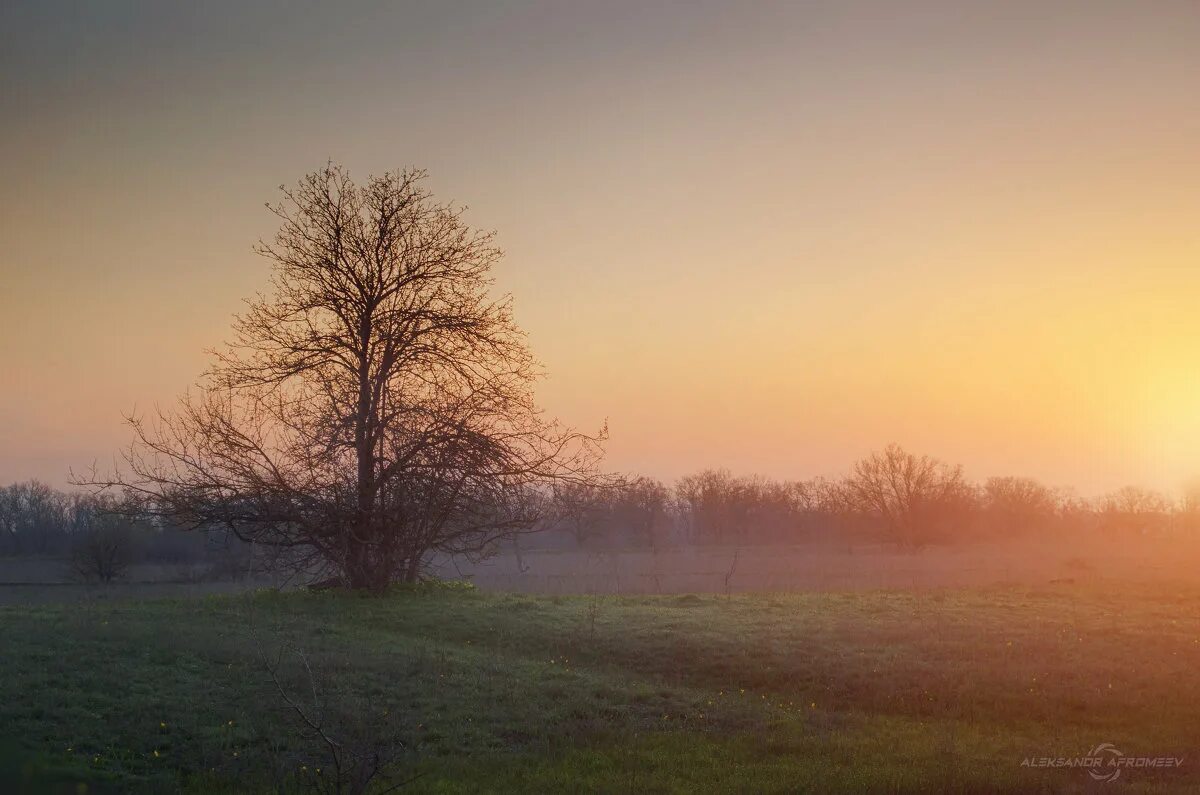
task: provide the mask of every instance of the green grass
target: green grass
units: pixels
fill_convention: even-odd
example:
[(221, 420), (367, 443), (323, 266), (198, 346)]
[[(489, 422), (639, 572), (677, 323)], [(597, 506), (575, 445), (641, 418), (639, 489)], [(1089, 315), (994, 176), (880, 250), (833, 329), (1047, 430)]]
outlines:
[[(405, 745), (393, 769), (416, 792), (1073, 791), (1097, 788), (1084, 770), (1022, 768), (1025, 757), (1080, 755), (1104, 741), (1131, 755), (1184, 757), (1182, 769), (1125, 771), (1104, 789), (1127, 791), (1195, 791), (1200, 783), (1200, 592), (1159, 590), (998, 589), (740, 596), (528, 597), (431, 587), (376, 598), (309, 593), (0, 609), (0, 778), (4, 791), (89, 791), (266, 792), (303, 785), (326, 760), (302, 733), (266, 673), (262, 657), (288, 642), (304, 650), (321, 685), (329, 723), (342, 736), (394, 736)], [(294, 657), (286, 657), (281, 677), (300, 698), (309, 686)]]

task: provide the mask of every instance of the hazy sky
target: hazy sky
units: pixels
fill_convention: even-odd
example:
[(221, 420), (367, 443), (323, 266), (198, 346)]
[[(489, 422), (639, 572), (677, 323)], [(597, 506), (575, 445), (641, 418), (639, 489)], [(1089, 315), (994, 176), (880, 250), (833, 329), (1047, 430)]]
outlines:
[(36, 476), (61, 485), (68, 467), (106, 459), (127, 439), (121, 412), (170, 400), (194, 382), (243, 298), (265, 283), (266, 265), (249, 247), (275, 228), (262, 202), (332, 157), (360, 176), (410, 164), (428, 168), (436, 195), (470, 205), (469, 221), (498, 231), (507, 255), (498, 275), (550, 376), (539, 393), (550, 412), (585, 428), (611, 422), (610, 466), (670, 478), (707, 465), (793, 478), (842, 472), (855, 457), (892, 441), (966, 465), (968, 475), (1029, 474), (1091, 492), (1132, 482), (1173, 489), (1200, 470), (1200, 2), (564, 3), (6, 3), (0, 12), (0, 483)]

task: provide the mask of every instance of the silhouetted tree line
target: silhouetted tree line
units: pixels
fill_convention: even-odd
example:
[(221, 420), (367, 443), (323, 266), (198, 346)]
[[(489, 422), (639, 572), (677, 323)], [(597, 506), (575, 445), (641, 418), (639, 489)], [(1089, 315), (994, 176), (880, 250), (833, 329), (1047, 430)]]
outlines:
[[(723, 469), (709, 469), (681, 478), (672, 488), (651, 477), (615, 478), (601, 484), (565, 482), (541, 498), (556, 504), (545, 515), (556, 517), (532, 529), (566, 531), (580, 548), (659, 548), (683, 545), (738, 545), (860, 541), (887, 542), (909, 550), (939, 544), (1085, 532), (1104, 536), (1159, 537), (1200, 532), (1200, 488), (1191, 489), (1178, 501), (1154, 490), (1128, 486), (1090, 501), (1027, 477), (1000, 476), (976, 484), (965, 480), (961, 468), (892, 445), (859, 461), (841, 478), (791, 481), (739, 476)], [(0, 488), (0, 556), (41, 556), (70, 560), (77, 574), (88, 579), (111, 580), (133, 562), (185, 565), (207, 562), (233, 573), (247, 564), (248, 545), (223, 530), (200, 530), (132, 516), (106, 494), (66, 493), (34, 480)]]
[(724, 469), (709, 469), (680, 479), (672, 488), (645, 476), (609, 487), (572, 487), (557, 494), (570, 518), (565, 524), (581, 546), (647, 546), (666, 543), (723, 545), (826, 542), (854, 539), (888, 542), (911, 550), (932, 544), (1078, 532), (1149, 536), (1200, 532), (1200, 489), (1193, 489), (1179, 501), (1149, 489), (1130, 486), (1088, 501), (1067, 490), (1051, 488), (1029, 477), (993, 477), (980, 484), (967, 481), (960, 468), (892, 445), (859, 461), (842, 478), (789, 481), (735, 475)]
[(54, 558), (69, 561), (74, 572), (81, 578), (108, 581), (117, 578), (133, 563), (152, 563), (184, 566), (204, 563), (236, 567), (235, 561), (246, 556), (246, 547), (223, 532), (190, 532), (181, 527), (134, 517), (120, 506), (112, 495), (60, 491), (36, 480), (0, 487), (0, 556)]

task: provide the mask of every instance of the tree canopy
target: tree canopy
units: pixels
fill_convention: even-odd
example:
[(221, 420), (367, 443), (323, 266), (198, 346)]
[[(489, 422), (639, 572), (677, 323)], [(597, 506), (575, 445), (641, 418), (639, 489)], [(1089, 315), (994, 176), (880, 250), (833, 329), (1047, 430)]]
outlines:
[(396, 579), (413, 579), (431, 551), (480, 552), (500, 538), (531, 528), (544, 516), (552, 483), (592, 481), (604, 433), (583, 434), (545, 417), (532, 396), (540, 372), (513, 317), (511, 296), (493, 296), (492, 268), (501, 256), (493, 235), (467, 226), (460, 208), (438, 203), (423, 186), (424, 171), (410, 170), (383, 174), (359, 186), (341, 166), (331, 165), (304, 177), (270, 208), (281, 222), (275, 237), (255, 247), (271, 264), (270, 285), (235, 318), (233, 340), (217, 351), (197, 393), (183, 396), (174, 410), (129, 419), (135, 437), (115, 475), (87, 480), (94, 485), (119, 487), (138, 497), (144, 510), (199, 526), (224, 526), (246, 540), (290, 548), (295, 560), (315, 568), (332, 566), (352, 587), (377, 589)]

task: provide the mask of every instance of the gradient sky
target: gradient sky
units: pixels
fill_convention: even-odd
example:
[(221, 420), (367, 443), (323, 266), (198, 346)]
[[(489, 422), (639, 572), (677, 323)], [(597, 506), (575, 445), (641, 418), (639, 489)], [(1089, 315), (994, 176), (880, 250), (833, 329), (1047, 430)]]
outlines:
[(169, 400), (194, 382), (243, 299), (265, 283), (266, 265), (249, 247), (275, 228), (262, 202), (332, 157), (359, 176), (412, 164), (429, 169), (436, 195), (470, 205), (469, 221), (498, 231), (507, 255), (498, 275), (550, 376), (539, 393), (549, 411), (584, 428), (611, 422), (610, 466), (670, 478), (709, 465), (790, 478), (843, 472), (855, 457), (892, 441), (966, 465), (968, 475), (1026, 474), (1091, 493), (1133, 482), (1173, 490), (1200, 471), (1200, 2), (564, 3), (3, 3), (0, 14), (0, 483), (34, 476), (62, 485), (68, 467), (106, 461), (127, 438), (121, 413)]

